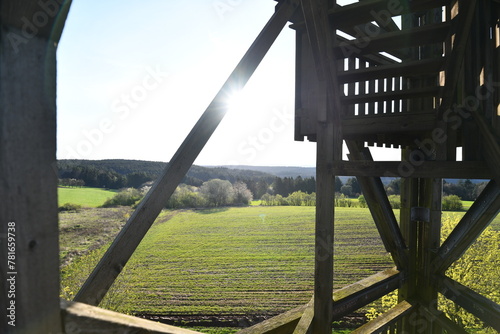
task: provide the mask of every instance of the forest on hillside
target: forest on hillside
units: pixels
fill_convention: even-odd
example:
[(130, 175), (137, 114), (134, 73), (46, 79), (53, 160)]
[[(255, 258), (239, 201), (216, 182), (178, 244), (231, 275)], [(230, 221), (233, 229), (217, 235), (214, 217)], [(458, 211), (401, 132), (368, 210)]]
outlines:
[[(132, 188), (138, 188), (148, 182), (155, 180), (165, 168), (168, 163), (136, 160), (59, 160), (58, 165), (58, 170), (61, 186), (82, 186), (111, 189)], [(232, 184), (243, 182), (252, 193), (253, 199), (260, 199), (264, 194), (279, 195), (286, 197), (291, 194), (298, 191), (310, 194), (316, 192), (316, 181), (314, 177), (290, 176), (282, 177), (257, 170), (222, 167), (205, 167), (193, 165), (181, 183), (193, 187), (201, 187), (204, 182), (215, 179), (228, 181)], [(443, 187), (444, 195), (455, 195), (464, 200), (470, 201), (475, 200), (487, 183), (476, 180), (460, 180), (453, 182), (445, 179)], [(363, 194), (356, 178), (335, 177), (335, 191), (349, 198), (356, 198)], [(385, 181), (385, 188), (388, 195), (399, 195), (401, 181), (398, 177)], [(279, 172), (279, 167), (273, 167), (272, 170)]]

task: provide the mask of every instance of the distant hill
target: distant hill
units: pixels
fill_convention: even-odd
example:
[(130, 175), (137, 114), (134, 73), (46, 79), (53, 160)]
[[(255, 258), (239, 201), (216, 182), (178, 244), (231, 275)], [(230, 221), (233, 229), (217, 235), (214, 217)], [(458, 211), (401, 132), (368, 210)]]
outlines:
[[(125, 176), (136, 173), (144, 173), (155, 179), (160, 175), (168, 163), (162, 162), (135, 160), (116, 159), (102, 160), (78, 160), (72, 159), (70, 160), (58, 160), (58, 167), (60, 176), (76, 167), (91, 167), (101, 171), (110, 171)], [(272, 174), (254, 170), (246, 170), (239, 168), (215, 167), (205, 167), (193, 165), (187, 173), (187, 178), (190, 184), (195, 183), (199, 183), (217, 178), (234, 182), (238, 180), (253, 180), (257, 181), (262, 179), (268, 182), (272, 182), (275, 176)]]
[(257, 171), (265, 173), (274, 175), (282, 178), (287, 177), (291, 177), (295, 178), (300, 175), (303, 178), (316, 177), (316, 167), (303, 167), (281, 166), (260, 166), (238, 165), (226, 165), (221, 167), (233, 169), (237, 169)]

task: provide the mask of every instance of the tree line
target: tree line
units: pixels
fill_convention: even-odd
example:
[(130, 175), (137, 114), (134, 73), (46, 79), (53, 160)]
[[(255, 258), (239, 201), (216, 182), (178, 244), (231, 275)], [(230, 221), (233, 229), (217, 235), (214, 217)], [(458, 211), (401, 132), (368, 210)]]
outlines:
[[(458, 182), (454, 183), (443, 181), (443, 196), (449, 196), (454, 195), (458, 197), (462, 200), (468, 201), (472, 201), (476, 200), (479, 195), (484, 189), (486, 186), (487, 182), (474, 183), (469, 178), (464, 180), (458, 180)], [(386, 191), (388, 195), (401, 195), (401, 178), (397, 178), (391, 180), (385, 187)]]
[[(140, 188), (144, 184), (156, 179), (158, 169), (166, 163), (152, 163), (153, 168), (146, 169), (147, 171), (136, 171), (140, 167), (144, 167), (146, 162), (137, 161), (132, 163), (132, 168), (126, 168), (131, 162), (127, 160), (121, 161), (110, 160), (97, 162), (85, 161), (63, 161), (58, 163), (59, 170), (60, 186), (80, 187), (82, 186), (113, 189), (132, 188)], [(194, 166), (182, 181), (186, 186), (201, 187), (206, 182), (212, 179), (226, 180), (233, 184), (240, 182), (244, 183), (254, 199), (261, 199), (265, 194), (286, 197), (295, 192), (300, 192), (311, 194), (316, 192), (316, 181), (314, 177), (304, 178), (300, 176), (294, 177), (276, 177), (260, 172), (241, 170), (234, 170), (222, 167), (212, 168)], [(475, 183), (470, 180), (460, 180), (456, 183), (444, 181), (443, 192), (445, 196), (456, 195), (462, 200), (471, 201), (476, 199), (486, 185), (486, 182)], [(335, 192), (342, 194), (348, 198), (358, 198), (362, 193), (360, 185), (355, 177), (350, 178), (343, 182), (336, 176), (335, 181)], [(400, 195), (401, 189), (401, 179), (397, 178), (391, 180), (384, 186), (388, 195)]]

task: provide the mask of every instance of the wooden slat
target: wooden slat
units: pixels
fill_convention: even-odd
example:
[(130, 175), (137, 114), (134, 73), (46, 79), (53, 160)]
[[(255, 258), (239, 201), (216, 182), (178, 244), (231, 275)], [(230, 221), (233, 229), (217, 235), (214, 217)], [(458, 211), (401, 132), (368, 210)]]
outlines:
[(500, 210), (500, 188), (494, 180), (490, 182), (460, 221), (459, 223), (440, 247), (433, 265), (435, 271), (439, 273), (444, 273), (452, 263), (456, 261), (465, 252), (497, 215)]
[(160, 334), (199, 334), (199, 332), (163, 324), (156, 322), (127, 315), (80, 303), (62, 300), (60, 301), (63, 319), (63, 324), (65, 329), (64, 334), (94, 333), (113, 333), (120, 334), (137, 333)]
[(355, 82), (365, 80), (384, 78), (398, 76), (408, 76), (417, 75), (438, 73), (442, 66), (443, 66), (444, 58), (433, 58), (429, 59), (405, 62), (386, 65), (374, 66), (364, 69), (349, 70), (345, 72), (339, 73), (339, 82), (344, 83)]
[(351, 334), (379, 333), (385, 329), (387, 329), (390, 325), (395, 323), (401, 318), (410, 313), (415, 307), (407, 301), (403, 301), (387, 312), (357, 329), (351, 332)]
[(467, 287), (445, 276), (436, 278), (435, 282), (438, 288), (443, 295), (457, 304), (483, 321), (487, 325), (500, 332), (500, 306), (487, 298), (479, 294)]
[[(362, 1), (330, 10), (329, 15), (334, 26), (340, 29), (346, 27), (353, 26), (368, 22), (375, 21), (373, 13), (380, 14), (384, 14), (389, 13), (394, 16), (427, 10), (429, 9), (441, 7), (449, 4), (451, 0), (428, 0), (400, 1), (396, 2), (392, 0), (369, 0), (365, 1)], [(391, 13), (390, 8), (394, 8)]]
[(356, 55), (372, 54), (379, 52), (390, 52), (394, 50), (402, 49), (436, 43), (443, 43), (446, 37), (450, 34), (451, 22), (442, 22), (404, 30), (382, 34), (374, 37), (366, 41), (361, 41), (356, 39), (344, 42), (334, 49), (335, 54), (339, 57), (346, 53), (346, 50), (355, 50)]
[(416, 165), (409, 162), (387, 161), (343, 161), (334, 163), (334, 174), (341, 176), (387, 177), (422, 178), (434, 177), (456, 179), (490, 179), (493, 175), (489, 168), (481, 161), (454, 162), (452, 161), (426, 161), (422, 164)]
[(387, 92), (359, 95), (342, 97), (341, 99), (342, 103), (349, 104), (374, 102), (392, 100), (397, 100), (413, 98), (418, 98), (430, 96), (437, 96), (440, 91), (440, 87), (429, 87), (410, 89), (388, 92)]
[(333, 320), (338, 320), (344, 316), (349, 314), (365, 306), (398, 288), (404, 278), (402, 273), (401, 273), (395, 268), (391, 269), (388, 269), (359, 281), (334, 292)]
[(224, 116), (227, 108), (227, 95), (242, 88), (246, 83), (277, 37), (297, 8), (297, 3), (286, 3), (279, 7), (242, 59), (177, 151), (161, 175), (130, 218), (76, 296), (74, 300), (93, 305), (98, 305), (163, 208), (165, 204), (211, 136)]
[(343, 119), (342, 122), (343, 132), (344, 138), (357, 138), (360, 136), (374, 134), (405, 134), (415, 136), (415, 133), (421, 133), (426, 131), (430, 131), (436, 128), (436, 111), (431, 112), (411, 113), (399, 113), (359, 116)]

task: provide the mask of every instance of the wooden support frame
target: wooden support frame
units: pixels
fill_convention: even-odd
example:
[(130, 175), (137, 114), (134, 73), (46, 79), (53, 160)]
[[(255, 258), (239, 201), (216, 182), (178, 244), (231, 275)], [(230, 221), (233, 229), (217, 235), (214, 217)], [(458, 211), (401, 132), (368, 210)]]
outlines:
[(334, 292), (333, 320), (339, 320), (344, 316), (349, 314), (387, 294), (397, 289), (401, 284), (404, 279), (404, 274), (395, 268), (392, 268), (368, 277)]
[[(357, 176), (358, 181), (360, 185), (371, 213), (386, 249), (392, 256), (398, 269), (406, 269), (408, 261), (407, 247), (387, 196), (380, 178)], [(373, 161), (368, 149), (360, 151), (358, 144), (352, 141), (347, 141), (347, 145), (350, 152), (349, 158), (355, 161), (360, 160), (369, 161)]]
[(81, 303), (61, 300), (61, 310), (64, 326), (64, 334), (95, 333), (137, 333), (160, 334), (200, 334), (199, 332), (163, 324), (156, 322), (115, 312)]
[(493, 178), (493, 173), (490, 168), (480, 161), (466, 161), (462, 162), (444, 161), (426, 161), (418, 164), (418, 166), (408, 161), (372, 161), (363, 160), (359, 161), (351, 161), (347, 162), (343, 161), (334, 163), (334, 174), (341, 176), (348, 176), (355, 175), (363, 177), (392, 177), (415, 178), (427, 178), (432, 177), (456, 179), (464, 179), (471, 178), (487, 180)]
[(350, 334), (378, 333), (382, 332), (388, 328), (393, 324), (397, 323), (401, 318), (407, 315), (415, 309), (416, 309), (416, 306), (406, 301), (402, 301), (393, 308), (387, 312), (380, 316), (357, 329)]
[[(385, 270), (364, 279), (360, 281), (333, 292), (333, 301), (334, 305), (333, 315), (332, 319), (337, 320), (343, 316), (350, 313), (388, 293), (396, 289), (404, 278), (398, 270), (394, 268)], [(248, 328), (238, 331), (238, 334), (288, 334), (293, 332), (305, 314), (312, 307), (313, 299), (311, 302)], [(308, 319), (310, 314), (305, 316)], [(303, 320), (307, 324), (308, 320)], [(302, 330), (306, 327), (301, 326)]]
[(500, 210), (500, 188), (494, 180), (490, 182), (458, 224), (441, 246), (433, 263), (435, 273), (444, 273), (452, 263), (456, 261), (471, 245), (480, 235), (483, 231), (497, 215)]
[[(53, 3), (50, 16), (45, 14), (38, 2), (22, 0), (1, 0), (0, 5), (0, 195), (2, 202), (0, 209), (0, 332), (8, 334), (41, 333), (62, 333), (62, 323), (59, 304), (59, 240), (57, 194), (56, 145), (56, 49), (72, 1), (58, 1)], [(26, 33), (26, 22), (40, 13), (46, 15), (44, 24)]]
[(462, 307), (467, 311), (475, 315), (485, 323), (500, 332), (500, 305), (497, 304), (467, 287), (445, 276), (442, 276), (435, 280), (437, 286), (440, 292), (446, 297)]
[(98, 305), (117, 277), (163, 208), (166, 202), (183, 178), (225, 115), (227, 108), (227, 97), (243, 88), (281, 31), (298, 7), (298, 3), (292, 1), (279, 4), (276, 11), (227, 80), (223, 86), (179, 148), (159, 178), (137, 208), (75, 297), (75, 301), (83, 302), (92, 305)]
[(320, 110), (318, 110), (317, 139), (317, 192), (315, 246), (315, 274), (314, 297), (314, 317), (312, 323), (313, 332), (319, 334), (330, 334), (332, 326), (333, 288), (333, 250), (334, 228), (334, 186), (335, 178), (331, 169), (333, 162), (342, 158), (342, 134), (340, 126), (340, 114), (342, 109), (339, 96), (340, 90), (337, 78), (337, 64), (332, 52), (332, 42), (331, 29), (327, 15), (329, 5), (327, 0), (302, 0), (301, 4), (318, 79), (320, 95), (324, 93), (325, 99), (320, 102)]

